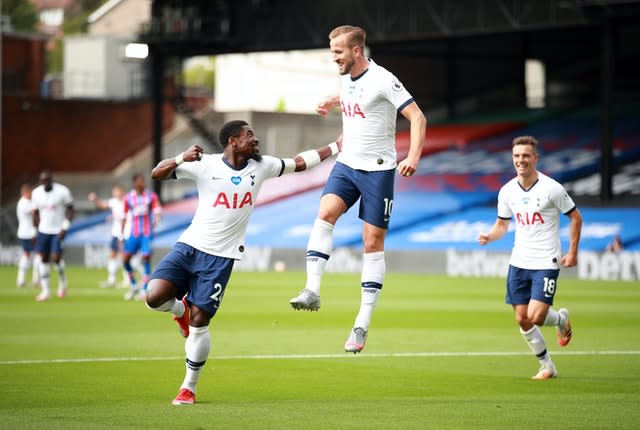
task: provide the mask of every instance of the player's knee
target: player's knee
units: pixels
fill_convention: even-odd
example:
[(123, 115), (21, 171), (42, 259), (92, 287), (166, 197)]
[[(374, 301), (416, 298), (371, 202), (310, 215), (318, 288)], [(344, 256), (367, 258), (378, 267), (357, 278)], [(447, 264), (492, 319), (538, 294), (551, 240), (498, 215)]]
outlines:
[(384, 251), (384, 241), (365, 241), (364, 243), (363, 250), (364, 248), (364, 253), (369, 253), (380, 252)]
[(153, 279), (148, 283), (145, 301), (147, 306), (151, 309), (155, 309), (159, 307), (170, 299), (170, 298), (175, 297), (170, 290), (167, 285), (163, 284), (160, 280)]
[(321, 200), (317, 216), (321, 220), (329, 223), (335, 225), (337, 221), (340, 217), (347, 209), (346, 204), (338, 197), (334, 195), (325, 195)]
[(363, 248), (365, 253), (369, 253), (378, 252), (384, 251), (384, 235), (370, 234), (363, 234)]
[(515, 319), (518, 325), (525, 331), (530, 329), (533, 325), (534, 324), (529, 318), (526, 314), (516, 313), (515, 315)]
[(536, 325), (541, 326), (544, 324), (545, 319), (545, 315), (539, 314), (536, 314), (529, 316), (529, 318), (528, 318), (532, 325)]
[(201, 327), (208, 326), (212, 317), (212, 315), (196, 306), (192, 306), (191, 309), (190, 322), (190, 326), (195, 327)]
[(340, 215), (331, 211), (323, 210), (321, 209), (318, 213), (317, 218), (325, 222), (335, 225)]

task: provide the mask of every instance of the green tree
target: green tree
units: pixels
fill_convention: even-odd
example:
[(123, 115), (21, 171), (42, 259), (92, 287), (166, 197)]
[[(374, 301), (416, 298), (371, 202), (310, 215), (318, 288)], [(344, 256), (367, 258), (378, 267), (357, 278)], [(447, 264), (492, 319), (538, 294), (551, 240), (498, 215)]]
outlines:
[(104, 3), (107, 1), (105, 0), (80, 0), (78, 1), (81, 10), (88, 11), (91, 13), (97, 9)]
[[(80, 0), (76, 6), (65, 10), (65, 18), (63, 24), (63, 31), (65, 35), (78, 34), (87, 32), (88, 22), (87, 23), (88, 16), (104, 3), (107, 0)], [(53, 49), (48, 52), (48, 71), (51, 73), (58, 73), (62, 72), (64, 64), (64, 40), (58, 40)]]
[(27, 0), (1, 0), (1, 5), (2, 15), (10, 16), (12, 27), (16, 30), (31, 32), (35, 31), (39, 20), (39, 16), (37, 11), (33, 5)]
[(215, 57), (211, 56), (209, 57), (203, 58), (192, 65), (184, 69), (182, 79), (183, 84), (188, 87), (196, 87), (205, 88), (208, 90), (213, 91), (215, 86)]
[(51, 50), (47, 51), (47, 71), (54, 74), (63, 72), (64, 43), (63, 40), (58, 40), (55, 44)]

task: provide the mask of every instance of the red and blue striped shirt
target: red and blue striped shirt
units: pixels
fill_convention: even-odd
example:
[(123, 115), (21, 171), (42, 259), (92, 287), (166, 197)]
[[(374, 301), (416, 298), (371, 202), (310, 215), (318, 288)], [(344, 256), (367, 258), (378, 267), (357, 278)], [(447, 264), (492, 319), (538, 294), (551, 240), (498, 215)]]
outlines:
[(124, 210), (130, 229), (130, 237), (148, 237), (153, 236), (154, 218), (160, 214), (161, 208), (157, 194), (154, 192), (145, 190), (139, 195), (134, 189), (125, 195), (124, 202)]

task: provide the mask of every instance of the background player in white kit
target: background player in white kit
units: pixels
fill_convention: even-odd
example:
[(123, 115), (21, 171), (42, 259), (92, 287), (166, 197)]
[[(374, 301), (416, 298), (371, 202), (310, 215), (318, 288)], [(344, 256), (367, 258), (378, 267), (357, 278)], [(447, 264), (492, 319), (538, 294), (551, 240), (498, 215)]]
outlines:
[[(107, 266), (108, 278), (105, 287), (114, 287), (116, 283), (116, 279), (118, 268), (122, 267), (120, 260), (120, 251), (122, 238), (122, 221), (125, 217), (124, 208), (124, 198), (125, 190), (123, 186), (115, 184), (112, 188), (112, 197), (107, 200), (100, 199), (95, 192), (89, 193), (88, 198), (98, 208), (104, 210), (110, 209), (111, 213), (111, 229), (110, 254)], [(128, 285), (128, 273), (123, 269), (124, 274), (123, 279), (124, 283)]]
[[(500, 189), (498, 197), (498, 218), (489, 232), (480, 234), (478, 239), (481, 246), (499, 239), (507, 232), (511, 218), (515, 221), (515, 238), (507, 279), (506, 303), (511, 304), (524, 339), (541, 364), (540, 370), (532, 379), (549, 379), (557, 376), (557, 370), (547, 350), (545, 340), (539, 326), (557, 326), (557, 341), (562, 347), (568, 344), (572, 336), (568, 310), (564, 308), (557, 311), (552, 308), (560, 266), (571, 267), (576, 265), (582, 222), (581, 214), (561, 184), (536, 170), (538, 158), (536, 138), (528, 136), (514, 138), (512, 146), (513, 162), (517, 175)], [(570, 241), (568, 253), (561, 257), (559, 229), (561, 213), (570, 217)]]
[[(39, 281), (38, 266), (40, 259), (38, 254), (34, 252), (35, 239), (37, 231), (34, 225), (33, 218), (34, 207), (32, 200), (32, 186), (28, 184), (23, 184), (20, 189), (21, 195), (16, 207), (16, 213), (18, 224), (17, 237), (20, 242), (22, 250), (18, 263), (18, 271), (16, 283), (17, 287), (24, 287), (26, 280), (26, 273), (32, 265), (32, 284), (36, 286)], [(33, 264), (31, 262), (33, 254)]]
[(147, 306), (154, 310), (172, 313), (186, 341), (186, 375), (179, 392), (172, 404), (195, 404), (196, 384), (209, 353), (210, 347), (209, 322), (220, 306), (235, 260), (242, 258), (244, 251), (244, 235), (261, 186), (264, 180), (284, 174), (311, 168), (338, 151), (339, 147), (336, 141), (322, 148), (302, 152), (293, 159), (282, 159), (260, 155), (258, 138), (246, 121), (230, 121), (222, 127), (219, 134), (220, 142), (225, 146), (221, 154), (204, 155), (201, 147), (194, 145), (174, 158), (163, 160), (152, 171), (152, 179), (165, 179), (174, 178), (195, 180), (198, 191), (198, 206), (191, 224), (182, 234), (170, 253), (165, 256), (156, 268), (149, 283), (146, 299)]
[[(365, 57), (365, 31), (359, 27), (339, 26), (329, 34), (331, 52), (342, 76), (341, 93), (320, 103), (317, 108), (318, 114), (325, 115), (333, 108), (341, 106), (343, 126), (343, 148), (325, 186), (318, 213), (307, 245), (307, 278), (305, 287), (298, 296), (289, 300), (292, 308), (316, 311), (320, 308), (321, 278), (332, 251), (334, 227), (339, 217), (360, 199), (359, 216), (363, 221), (362, 235), (364, 250), (361, 278), (361, 306), (344, 347), (347, 352), (360, 352), (364, 347), (372, 315), (383, 285), (385, 273), (384, 244), (393, 206), (394, 177), (396, 169), (401, 176), (412, 176), (417, 168), (425, 141), (426, 118), (409, 93), (394, 75)], [(397, 163), (395, 143), (397, 112), (410, 121), (410, 148), (407, 158)]]
[(35, 299), (39, 301), (44, 301), (50, 298), (49, 284), (50, 278), (50, 266), (52, 261), (58, 273), (58, 285), (57, 294), (59, 298), (63, 298), (67, 292), (67, 284), (62, 256), (63, 251), (62, 246), (63, 240), (73, 218), (74, 212), (72, 195), (67, 187), (61, 184), (53, 182), (51, 172), (45, 169), (40, 175), (41, 185), (33, 190), (32, 197), (34, 208), (34, 223), (38, 230), (36, 241), (36, 249), (42, 259), (39, 265), (40, 275), (41, 292)]

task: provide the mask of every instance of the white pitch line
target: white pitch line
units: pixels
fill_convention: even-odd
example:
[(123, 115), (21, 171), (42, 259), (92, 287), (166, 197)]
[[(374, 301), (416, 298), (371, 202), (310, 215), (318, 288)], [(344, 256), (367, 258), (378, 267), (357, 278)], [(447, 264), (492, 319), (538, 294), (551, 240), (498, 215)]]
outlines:
[(12, 360), (0, 361), (0, 365), (13, 365), (36, 364), (47, 364), (86, 363), (109, 362), (120, 362), (143, 361), (169, 361), (173, 360), (184, 359), (184, 355), (183, 357), (174, 356), (176, 357), (112, 357), (80, 358), (56, 359), (25, 360)]
[[(167, 356), (163, 357), (111, 357), (55, 359), (27, 360), (10, 360), (0, 361), (0, 365), (58, 364), (77, 363), (118, 362), (153, 361), (165, 361), (182, 360), (185, 356)], [(439, 357), (477, 357), (520, 356), (531, 355), (531, 352), (510, 352), (490, 351), (488, 352), (418, 352), (396, 353), (364, 353), (357, 356), (362, 358), (406, 358)], [(347, 359), (356, 357), (355, 354), (343, 353), (339, 354), (322, 354), (248, 355), (211, 356), (208, 360), (270, 360), (287, 359), (291, 360), (302, 359)], [(592, 351), (553, 351), (553, 355), (582, 356), (591, 356), (640, 355), (640, 351), (606, 350), (600, 351), (594, 350)]]

